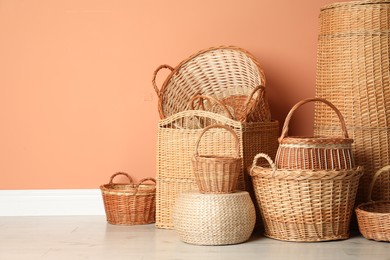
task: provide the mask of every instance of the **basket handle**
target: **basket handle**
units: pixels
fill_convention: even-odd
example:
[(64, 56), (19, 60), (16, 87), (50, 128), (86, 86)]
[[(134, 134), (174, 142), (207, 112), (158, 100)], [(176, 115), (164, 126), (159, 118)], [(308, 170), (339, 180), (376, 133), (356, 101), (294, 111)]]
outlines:
[(271, 167), (274, 173), (276, 170), (276, 166), (272, 159), (271, 160), (270, 156), (264, 153), (260, 153), (258, 154), (254, 157), (254, 158), (250, 172), (251, 174), (253, 170), (257, 165), (257, 163), (260, 158), (263, 158), (267, 160)]
[(257, 98), (260, 99), (264, 99), (265, 95), (265, 87), (264, 85), (260, 85), (253, 89), (253, 90), (251, 93), (248, 97), (244, 107), (244, 111), (245, 111), (243, 118), (239, 121), (244, 122), (246, 121), (248, 116), (256, 106), (257, 102), (254, 102), (254, 105), (251, 107), (249, 107), (251, 103), (251, 101), (254, 95), (257, 91), (261, 91), (260, 92)]
[(145, 178), (140, 181), (137, 185), (136, 187), (138, 188), (141, 184), (147, 181), (151, 181), (155, 183), (156, 185), (156, 180), (154, 178), (148, 177), (150, 178)]
[(200, 94), (193, 96), (190, 100), (188, 104), (189, 109), (194, 110), (194, 103), (198, 98), (204, 111), (204, 106), (203, 99), (205, 99), (209, 101), (210, 103), (213, 102), (222, 107), (225, 111), (230, 119), (233, 119), (233, 116), (225, 104), (224, 104), (219, 100), (211, 96), (203, 95)]
[(368, 191), (368, 197), (367, 195), (368, 201), (372, 201), (372, 192), (374, 185), (376, 181), (379, 176), (380, 175), (385, 172), (390, 170), (390, 165), (386, 165), (388, 166), (385, 166), (377, 171), (374, 176), (370, 184)]
[(233, 130), (233, 129), (227, 126), (220, 124), (215, 124), (213, 125), (212, 125), (205, 127), (201, 133), (200, 133), (195, 145), (195, 156), (199, 156), (198, 149), (201, 139), (206, 132), (211, 129), (216, 128), (221, 128), (226, 130), (231, 133), (235, 140), (235, 143), (236, 157), (240, 157), (239, 150), (239, 139), (237, 135)]
[(289, 127), (289, 123), (293, 114), (298, 108), (304, 104), (315, 101), (323, 102), (324, 103), (334, 110), (334, 111), (337, 115), (340, 121), (342, 130), (343, 137), (347, 139), (349, 138), (346, 126), (345, 121), (340, 111), (330, 102), (325, 99), (321, 98), (309, 98), (301, 101), (294, 105), (289, 112), (285, 120), (281, 135), (279, 139), (279, 142), (285, 138), (288, 134)]
[(127, 173), (122, 172), (118, 172), (114, 174), (113, 174), (110, 179), (109, 184), (113, 184), (113, 180), (116, 176), (121, 175), (126, 176), (128, 178), (129, 182), (129, 184), (133, 184), (133, 180), (132, 179)]
[(156, 82), (156, 78), (158, 73), (161, 69), (168, 69), (172, 71), (175, 69), (169, 65), (165, 64), (164, 64), (162, 65), (161, 65), (154, 71), (153, 76), (152, 82), (155, 90), (158, 97), (160, 97), (161, 93), (161, 91), (157, 86)]

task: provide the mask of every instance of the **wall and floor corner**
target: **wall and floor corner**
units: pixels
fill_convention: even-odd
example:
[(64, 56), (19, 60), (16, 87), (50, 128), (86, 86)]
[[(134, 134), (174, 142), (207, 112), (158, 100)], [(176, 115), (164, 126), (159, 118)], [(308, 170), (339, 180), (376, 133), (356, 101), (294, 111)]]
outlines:
[[(156, 161), (157, 99), (151, 84), (152, 72), (161, 64), (166, 63), (174, 66), (198, 50), (219, 45), (235, 45), (245, 49), (255, 55), (263, 66), (266, 74), (268, 94), (274, 118), (282, 122), (290, 107), (303, 98), (314, 96), (319, 8), (332, 0), (308, 1), (304, 0), (294, 1), (249, 0), (239, 1), (181, 1), (177, 0), (159, 1), (95, 1), (89, 0), (75, 1), (44, 1), (4, 0), (0, 2), (0, 183), (0, 215), (53, 215), (104, 214), (99, 188), (116, 171), (128, 172), (137, 180), (147, 176), (155, 176)], [(308, 106), (296, 115), (292, 123), (292, 134), (311, 134), (313, 122), (312, 107)]]

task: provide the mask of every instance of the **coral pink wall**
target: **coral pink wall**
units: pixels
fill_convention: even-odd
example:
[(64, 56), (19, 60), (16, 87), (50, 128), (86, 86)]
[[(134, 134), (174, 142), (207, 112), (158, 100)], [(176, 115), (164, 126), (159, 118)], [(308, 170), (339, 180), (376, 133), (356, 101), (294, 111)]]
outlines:
[[(155, 176), (157, 100), (151, 84), (152, 73), (159, 64), (166, 63), (174, 66), (191, 54), (205, 48), (221, 45), (235, 45), (248, 50), (256, 56), (264, 67), (268, 81), (269, 97), (274, 118), (282, 120), (292, 105), (303, 98), (314, 96), (319, 7), (334, 1), (324, 0), (309, 1), (305, 0), (290, 1), (258, 0), (231, 1), (227, 0), (168, 0), (164, 1), (90, 0), (72, 0), (68, 1), (52, 0), (31, 1), (25, 0), (1, 0), (0, 8), (0, 189), (97, 188), (108, 181), (110, 175), (119, 170), (128, 172), (138, 179), (145, 176)], [(292, 126), (294, 134), (310, 134), (312, 130), (312, 114), (309, 106), (294, 118)]]

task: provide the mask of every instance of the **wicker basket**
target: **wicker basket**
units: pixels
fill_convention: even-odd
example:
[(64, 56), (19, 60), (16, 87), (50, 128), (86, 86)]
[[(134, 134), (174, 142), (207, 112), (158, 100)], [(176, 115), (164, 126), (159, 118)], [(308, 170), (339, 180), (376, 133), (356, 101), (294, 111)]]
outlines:
[(254, 205), (248, 193), (244, 191), (226, 194), (202, 194), (198, 192), (184, 192), (178, 196), (174, 209), (174, 215), (173, 219), (176, 231), (183, 242), (200, 245), (220, 245), (235, 244), (243, 242), (249, 239), (255, 225), (256, 217)]
[[(159, 108), (160, 118), (163, 119), (182, 111), (187, 110), (187, 105), (189, 101), (194, 95), (201, 94), (211, 96), (234, 108), (237, 112), (236, 119), (243, 122), (270, 121), (271, 117), (268, 103), (265, 97), (253, 91), (261, 85), (265, 85), (265, 77), (262, 68), (253, 55), (240, 48), (231, 46), (221, 46), (203, 50), (182, 61), (175, 69), (168, 65), (162, 65), (156, 70), (152, 81), (156, 92), (159, 98)], [(171, 72), (159, 90), (156, 83), (156, 77), (159, 71), (167, 67)]]
[(385, 241), (390, 242), (390, 200), (373, 201), (371, 197), (372, 191), (375, 183), (378, 178), (382, 173), (387, 173), (390, 169), (390, 165), (382, 168), (375, 174), (369, 188), (368, 197), (369, 202), (361, 204), (355, 209), (357, 217), (359, 228), (360, 231), (365, 238), (374, 240), (379, 241)]
[[(276, 239), (290, 241), (312, 242), (321, 241), (345, 239), (349, 237), (349, 227), (360, 176), (362, 175), (361, 168), (341, 170), (287, 170), (277, 169), (269, 156), (264, 154), (258, 154), (254, 159), (251, 174), (256, 195), (257, 201), (259, 205), (265, 228), (265, 236)], [(256, 165), (259, 158), (266, 158), (272, 168), (263, 168)]]
[[(221, 124), (231, 127), (237, 135), (240, 141), (239, 157), (243, 158), (237, 185), (237, 190), (251, 189), (250, 177), (243, 170), (251, 165), (254, 156), (260, 152), (266, 152), (275, 157), (278, 144), (277, 139), (279, 132), (279, 125), (277, 121), (265, 122), (243, 123), (230, 119), (222, 115), (207, 111), (193, 110), (188, 110), (176, 114), (160, 121), (158, 125), (157, 170), (156, 226), (159, 228), (173, 228), (172, 217), (172, 211), (177, 195), (184, 191), (197, 189), (192, 164), (192, 159), (198, 137), (205, 127), (215, 124)], [(212, 129), (203, 136), (198, 148), (199, 154), (216, 154), (229, 156), (236, 152), (235, 141), (233, 136), (224, 129)]]
[[(310, 169), (314, 170), (325, 169), (351, 169), (355, 167), (351, 146), (354, 140), (348, 138), (348, 134), (343, 117), (337, 108), (327, 100), (319, 98), (310, 98), (298, 102), (290, 111), (286, 118), (279, 141), (280, 144), (276, 156), (276, 164), (277, 168), (286, 169)], [(332, 108), (337, 115), (341, 125), (343, 137), (288, 137), (289, 123), (294, 112), (302, 105), (313, 101), (320, 101)]]
[[(230, 127), (216, 124), (218, 125), (211, 125), (207, 127), (201, 132), (195, 145), (195, 153), (192, 159), (193, 166), (193, 170), (200, 193), (230, 193), (235, 191), (236, 189), (238, 179), (242, 165), (242, 158), (240, 158), (240, 147), (239, 149), (240, 142), (235, 132)], [(235, 149), (235, 156), (202, 155), (199, 155), (198, 149), (201, 139), (205, 133), (212, 129), (224, 129), (232, 134), (236, 146)]]
[[(126, 173), (119, 172), (113, 175), (112, 175), (109, 183), (100, 186), (104, 203), (107, 220), (108, 223), (118, 225), (130, 225), (149, 224), (155, 222), (156, 196), (156, 180), (153, 178), (148, 178), (142, 179), (136, 186), (133, 182), (132, 178)], [(113, 180), (117, 175), (122, 175), (127, 177), (130, 183), (114, 183)], [(155, 184), (145, 184), (146, 181), (151, 181)]]
[[(390, 61), (389, 50), (390, 46), (389, 35), (390, 25), (389, 21), (390, 1), (386, 0), (366, 0), (333, 4), (323, 7), (320, 14), (320, 30), (318, 43), (316, 89), (316, 95), (332, 102), (341, 112), (344, 116), (350, 137), (354, 139), (353, 150), (356, 164), (364, 167), (365, 173), (360, 181), (358, 196), (358, 203), (363, 202), (367, 199), (368, 189), (375, 172), (385, 165), (390, 165), (390, 80), (389, 73)], [(322, 104), (316, 104), (315, 113), (315, 135), (331, 135), (340, 132), (338, 119), (334, 116), (332, 111)], [(373, 189), (373, 199), (377, 200), (384, 199), (390, 200), (390, 173), (383, 173)]]

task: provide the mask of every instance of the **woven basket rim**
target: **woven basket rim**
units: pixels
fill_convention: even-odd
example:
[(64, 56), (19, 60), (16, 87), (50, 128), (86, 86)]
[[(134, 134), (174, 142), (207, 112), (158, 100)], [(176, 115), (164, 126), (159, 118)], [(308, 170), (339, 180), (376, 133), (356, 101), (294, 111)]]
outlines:
[[(100, 186), (101, 191), (113, 193), (117, 192), (120, 193), (136, 193), (139, 188), (140, 190), (140, 192), (147, 192), (152, 191), (156, 189), (156, 184), (144, 184), (144, 183), (139, 185), (138, 189), (137, 190), (137, 185), (126, 183), (116, 183), (112, 184), (105, 184)], [(131, 186), (131, 187), (124, 189), (119, 189), (111, 188), (114, 186)]]
[(254, 178), (279, 179), (294, 180), (298, 181), (303, 180), (321, 180), (319, 179), (325, 180), (353, 178), (357, 175), (363, 176), (363, 167), (359, 166), (351, 169), (328, 169), (330, 170), (322, 169), (313, 169), (315, 170), (307, 169), (298, 169), (300, 170), (292, 169), (278, 169), (266, 168), (259, 166), (253, 166), (250, 171), (250, 175)]
[(376, 204), (390, 204), (390, 200), (379, 200), (377, 201), (372, 201), (363, 203), (357, 206), (355, 210), (361, 213), (366, 215), (377, 216), (390, 216), (390, 212), (388, 213), (383, 213), (372, 211), (365, 210), (367, 206), (376, 206)]
[(240, 160), (243, 158), (241, 157), (232, 156), (218, 155), (197, 155), (199, 156), (194, 155), (194, 160), (226, 160), (235, 161)]
[(308, 143), (310, 144), (314, 144), (317, 142), (320, 144), (351, 144), (353, 143), (353, 139), (349, 138), (336, 137), (318, 136), (314, 136), (310, 137), (306, 136), (288, 136), (279, 141), (280, 144), (296, 144), (300, 143), (304, 144)]
[(361, 0), (363, 1), (358, 1), (340, 2), (332, 3), (324, 6), (320, 8), (320, 11), (323, 11), (331, 9), (342, 8), (358, 7), (361, 6), (373, 4), (374, 5), (385, 5), (390, 4), (390, 0)]

